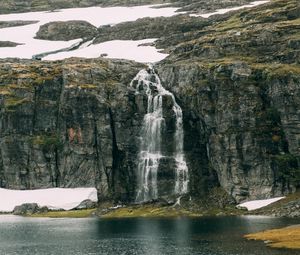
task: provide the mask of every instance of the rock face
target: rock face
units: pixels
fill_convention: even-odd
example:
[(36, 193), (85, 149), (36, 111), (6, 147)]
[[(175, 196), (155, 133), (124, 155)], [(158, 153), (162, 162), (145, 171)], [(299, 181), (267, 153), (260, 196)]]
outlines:
[[(292, 192), (300, 185), (300, 173), (299, 169), (300, 149), (299, 145), (300, 129), (299, 109), (300, 83), (299, 51), (291, 48), (295, 43), (295, 34), (297, 30), (300, 14), (298, 1), (289, 1), (288, 8), (284, 9), (286, 2), (278, 1), (272, 5), (234, 15), (227, 21), (219, 23), (207, 28), (207, 32), (191, 41), (179, 45), (169, 59), (162, 63), (159, 72), (165, 86), (177, 96), (185, 110), (185, 122), (187, 131), (191, 124), (202, 138), (203, 144), (196, 147), (206, 151), (209, 164), (217, 173), (221, 186), (238, 201), (248, 198), (266, 198)], [(282, 39), (275, 42), (275, 34), (284, 34)], [(261, 30), (262, 26), (273, 31), (273, 35)], [(253, 39), (254, 33), (259, 35)], [(280, 58), (281, 64), (277, 62)], [(266, 17), (266, 13), (271, 16)]]
[(90, 61), (75, 59), (67, 62), (54, 64), (24, 61), (1, 62), (0, 123), (1, 134), (0, 171), (0, 186), (15, 189), (29, 189), (51, 187), (97, 187), (99, 192), (99, 199), (124, 195), (124, 199), (131, 197), (135, 187), (132, 183), (132, 170), (135, 166), (136, 147), (141, 115), (136, 114), (136, 105), (126, 86), (142, 66), (130, 62)]
[[(299, 74), (295, 75), (285, 74), (276, 77), (263, 71), (244, 66), (239, 61), (230, 64), (221, 64), (209, 69), (205, 67), (187, 63), (162, 67), (160, 74), (165, 84), (173, 84), (168, 89), (172, 90), (178, 97), (185, 110), (185, 121), (187, 138), (192, 132), (191, 141), (186, 141), (187, 148), (194, 145), (193, 153), (189, 159), (191, 163), (195, 159), (207, 159), (206, 163), (196, 162), (199, 168), (210, 165), (217, 173), (221, 186), (238, 201), (247, 198), (263, 198), (275, 196), (294, 191), (298, 179), (292, 180), (294, 175), (291, 171), (298, 171), (299, 145), (294, 143), (299, 139), (299, 118), (293, 113), (299, 106), (296, 98), (300, 97), (299, 90), (300, 78)], [(286, 96), (290, 97), (290, 101), (286, 101)], [(202, 155), (197, 155), (198, 151), (202, 151)], [(199, 84), (195, 88), (195, 80)], [(292, 109), (286, 106), (292, 104)], [(268, 84), (268, 90), (264, 87)], [(282, 91), (279, 95), (276, 91)]]
[[(1, 146), (0, 155), (0, 184), (2, 188), (17, 189), (31, 189), (53, 187), (97, 187), (99, 200), (111, 199), (126, 201), (134, 201), (136, 194), (137, 156), (139, 152), (140, 142), (140, 132), (146, 111), (147, 95), (137, 95), (135, 89), (129, 86), (133, 78), (143, 66), (131, 62), (119, 61), (89, 60), (72, 59), (64, 62), (57, 62), (53, 63), (15, 60), (1, 62), (1, 86), (0, 101), (1, 105), (0, 126), (2, 135), (0, 141)], [(186, 136), (187, 143), (186, 154), (189, 159), (189, 168), (194, 169), (190, 186), (193, 194), (203, 193), (208, 187), (217, 184), (214, 171), (209, 169), (206, 151), (199, 149), (198, 143), (206, 143), (201, 139), (194, 143), (196, 137), (201, 135), (195, 132), (192, 126)], [(175, 184), (174, 162), (162, 161), (159, 172), (161, 194), (173, 196)], [(166, 101), (166, 127), (163, 138), (163, 149), (166, 155), (174, 153), (174, 144), (175, 120), (172, 106), (168, 107), (170, 102)], [(203, 165), (200, 170), (198, 165)]]
[(94, 37), (97, 33), (97, 28), (85, 21), (67, 21), (65, 22), (52, 22), (42, 25), (37, 33), (35, 38), (38, 39), (57, 41), (67, 41), (75, 39), (82, 38), (90, 39)]
[(21, 21), (15, 20), (17, 21), (0, 21), (0, 29), (9, 27), (22, 26), (33, 24), (39, 22), (37, 21)]

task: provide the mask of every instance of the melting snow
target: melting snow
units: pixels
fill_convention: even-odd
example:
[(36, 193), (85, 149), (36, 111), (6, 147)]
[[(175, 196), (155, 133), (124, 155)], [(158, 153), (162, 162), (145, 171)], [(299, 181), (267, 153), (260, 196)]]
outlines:
[(244, 207), (248, 209), (249, 211), (254, 210), (261, 208), (278, 201), (286, 197), (279, 197), (277, 198), (268, 199), (262, 200), (255, 200), (242, 203), (236, 206), (239, 207)]
[(12, 190), (4, 189), (0, 188), (0, 212), (13, 212), (14, 207), (26, 203), (37, 203), (41, 207), (46, 206), (50, 209), (56, 210), (59, 209), (70, 210), (76, 207), (83, 201), (89, 199), (94, 202), (98, 202), (97, 194), (97, 190), (94, 188), (75, 188), (71, 189), (63, 188), (41, 189), (37, 190)]
[(191, 14), (191, 16), (198, 17), (209, 18), (211, 16), (220, 14), (224, 14), (228, 12), (242, 9), (247, 8), (255, 7), (256, 6), (270, 2), (269, 0), (267, 1), (256, 1), (252, 2), (249, 4), (241, 6), (229, 8), (220, 9), (215, 11), (215, 12), (203, 14)]
[[(0, 58), (14, 57), (23, 58), (32, 58), (32, 56), (46, 52), (55, 51), (69, 47), (81, 41), (81, 39), (69, 41), (54, 41), (38, 40), (34, 38), (40, 26), (49, 22), (58, 21), (84, 20), (92, 24), (97, 27), (110, 24), (111, 25), (128, 21), (134, 21), (140, 18), (147, 17), (158, 17), (162, 16), (167, 17), (175, 15), (177, 8), (151, 8), (155, 5), (147, 5), (149, 6), (126, 7), (115, 7), (105, 8), (97, 7), (81, 8), (65, 9), (53, 12), (35, 12), (15, 14), (0, 15), (0, 21), (27, 20), (35, 20), (39, 21), (38, 23), (24, 26), (12, 27), (0, 29), (1, 36), (0, 41), (10, 41), (22, 44), (11, 48), (6, 47), (0, 48)], [(109, 47), (107, 43), (99, 46), (90, 46), (88, 50), (85, 53), (90, 57), (98, 57), (99, 53), (98, 49), (106, 49)], [(162, 59), (163, 55), (157, 52), (154, 47), (150, 48), (150, 47), (143, 47), (145, 52), (139, 52), (139, 54), (155, 54), (160, 57), (154, 58), (154, 62)], [(126, 58), (126, 54), (121, 51), (128, 51), (128, 46), (120, 50), (120, 45), (118, 45), (118, 52), (123, 53), (114, 57), (121, 58)], [(142, 42), (131, 42), (129, 50), (138, 51), (137, 46), (132, 47)], [(112, 42), (110, 47), (114, 49), (116, 48), (116, 42)], [(130, 56), (132, 60), (141, 59), (141, 57), (134, 57)], [(85, 54), (80, 51), (74, 55), (78, 54)], [(95, 50), (94, 54), (90, 53)], [(65, 57), (69, 56), (67, 53)]]
[(106, 54), (105, 56), (109, 58), (119, 58), (131, 60), (144, 63), (151, 63), (160, 61), (169, 55), (165, 54), (159, 52), (154, 46), (138, 46), (149, 43), (153, 43), (156, 39), (146, 39), (144, 40), (131, 41), (129, 40), (115, 40), (102, 43), (98, 44), (93, 44), (87, 47), (83, 47), (77, 50), (62, 52), (46, 56), (43, 60), (59, 60), (71, 57), (96, 58), (104, 54)]
[[(141, 44), (156, 41), (151, 39), (136, 41), (125, 41), (117, 40), (106, 42), (96, 45), (89, 45), (89, 43), (82, 45), (79, 49), (72, 51), (66, 51), (70, 47), (81, 42), (81, 39), (69, 41), (50, 41), (34, 39), (35, 36), (40, 26), (49, 22), (58, 21), (84, 20), (98, 27), (102, 25), (112, 25), (128, 21), (134, 21), (140, 18), (147, 17), (161, 17), (159, 16), (169, 17), (175, 15), (178, 8), (152, 8), (156, 5), (147, 5), (149, 6), (125, 7), (113, 7), (105, 8), (99, 7), (77, 8), (67, 9), (51, 12), (35, 12), (0, 15), (0, 21), (29, 20), (37, 20), (39, 23), (24, 26), (4, 28), (0, 29), (1, 37), (1, 41), (9, 41), (21, 44), (15, 47), (0, 47), (0, 58), (6, 58), (10, 57), (21, 58), (31, 58), (35, 55), (38, 55), (47, 52), (54, 52), (62, 49), (65, 51), (45, 57), (44, 60), (57, 60), (72, 57), (77, 57), (96, 58), (103, 54), (110, 58), (122, 58), (132, 60), (139, 62), (152, 63), (160, 61), (165, 58), (167, 54), (160, 53), (154, 46), (138, 46)], [(237, 10), (248, 7), (253, 7), (270, 1), (256, 1), (247, 5), (224, 9), (217, 10), (216, 12), (204, 14), (193, 14), (190, 16), (200, 16), (206, 18), (216, 14), (222, 14), (230, 11)]]

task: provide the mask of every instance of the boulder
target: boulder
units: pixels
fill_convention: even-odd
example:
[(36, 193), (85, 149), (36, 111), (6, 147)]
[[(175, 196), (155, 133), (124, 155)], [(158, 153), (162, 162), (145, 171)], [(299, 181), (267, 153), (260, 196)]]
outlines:
[(83, 201), (74, 209), (78, 210), (87, 209), (91, 209), (96, 208), (97, 204), (98, 203), (91, 201), (93, 200), (88, 199)]
[(93, 38), (97, 33), (97, 28), (91, 24), (85, 21), (69, 21), (65, 22), (52, 22), (42, 25), (37, 33), (35, 38), (38, 39), (56, 41), (67, 41), (82, 38)]
[(13, 211), (13, 214), (16, 215), (24, 215), (33, 214), (38, 212), (39, 208), (38, 204), (34, 203), (25, 203), (27, 204), (23, 204), (15, 207)]

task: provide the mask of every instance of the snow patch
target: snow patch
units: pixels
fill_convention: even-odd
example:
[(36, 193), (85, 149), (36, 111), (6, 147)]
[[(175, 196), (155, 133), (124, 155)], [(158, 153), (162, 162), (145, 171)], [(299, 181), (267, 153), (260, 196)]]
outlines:
[[(16, 57), (17, 58), (32, 58), (32, 56), (42, 54), (42, 53), (56, 51), (62, 49), (71, 47), (72, 45), (81, 41), (81, 39), (69, 41), (51, 41), (34, 39), (35, 36), (41, 25), (51, 22), (58, 21), (83, 20), (88, 22), (97, 27), (105, 25), (112, 25), (128, 21), (134, 21), (140, 18), (149, 17), (169, 17), (177, 14), (176, 11), (179, 8), (152, 8), (156, 5), (147, 5), (149, 6), (126, 7), (112, 7), (108, 8), (96, 7), (82, 8), (64, 9), (53, 12), (35, 12), (14, 14), (0, 15), (0, 21), (9, 21), (20, 20), (24, 21), (31, 20), (29, 21), (35, 20), (39, 23), (24, 26), (12, 27), (0, 29), (1, 41), (9, 41), (21, 44), (15, 47), (0, 47), (0, 58)], [(150, 48), (146, 48), (147, 50), (146, 54), (153, 54), (161, 56), (154, 47)], [(105, 47), (107, 46), (102, 44), (94, 48), (89, 48), (89, 50), (97, 50), (97, 47)], [(126, 51), (127, 49), (119, 46), (119, 51)], [(90, 57), (95, 57), (98, 52), (91, 54)], [(118, 58), (122, 58), (122, 54), (116, 57)], [(136, 46), (134, 49), (129, 49), (136, 51)], [(140, 61), (144, 63), (148, 61)], [(142, 55), (138, 58), (141, 59)], [(133, 60), (137, 59), (136, 56)]]
[(98, 202), (97, 193), (96, 188), (53, 188), (49, 189), (29, 190), (12, 190), (4, 189), (0, 188), (0, 212), (12, 212), (15, 206), (21, 205), (25, 203), (37, 203), (41, 207), (46, 206), (50, 209), (55, 210), (63, 209), (64, 210), (70, 210), (75, 208), (83, 201), (89, 199), (94, 202)]
[(248, 211), (255, 210), (264, 207), (280, 200), (286, 198), (284, 197), (279, 197), (277, 198), (268, 199), (262, 200), (255, 200), (242, 203), (238, 205), (237, 204), (237, 208), (247, 208)]
[(62, 52), (55, 54), (48, 55), (42, 60), (61, 60), (67, 58), (73, 57), (92, 58), (96, 58), (104, 55), (109, 58), (125, 59), (132, 60), (143, 63), (152, 63), (157, 62), (162, 60), (168, 56), (168, 54), (161, 53), (153, 46), (144, 46), (143, 44), (153, 43), (157, 39), (146, 39), (144, 40), (139, 40), (135, 41), (127, 40), (118, 40), (108, 41), (103, 43), (97, 44), (92, 44), (72, 51)]
[(266, 1), (255, 1), (250, 3), (246, 5), (236, 7), (220, 9), (216, 10), (215, 12), (203, 14), (191, 14), (190, 16), (196, 17), (209, 18), (210, 16), (223, 14), (227, 13), (231, 11), (239, 10), (241, 9), (254, 7), (256, 6), (270, 2), (270, 0)]

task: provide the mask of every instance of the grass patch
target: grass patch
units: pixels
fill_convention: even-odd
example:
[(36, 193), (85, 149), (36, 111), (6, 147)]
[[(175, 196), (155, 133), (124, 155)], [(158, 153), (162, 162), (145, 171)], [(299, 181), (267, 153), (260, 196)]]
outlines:
[(37, 218), (41, 217), (56, 218), (86, 218), (92, 216), (95, 211), (96, 213), (96, 209), (88, 209), (84, 210), (79, 210), (61, 211), (51, 211), (43, 213), (39, 213), (35, 214), (27, 215), (29, 217), (33, 217)]
[(245, 237), (249, 240), (257, 240), (268, 241), (267, 247), (268, 246), (274, 248), (281, 248), (296, 249), (300, 249), (300, 225), (289, 227), (286, 228), (269, 230), (262, 232), (251, 234), (246, 235)]
[(195, 213), (188, 210), (174, 207), (170, 206), (166, 206), (162, 207), (153, 205), (144, 205), (140, 206), (132, 206), (120, 208), (111, 211), (103, 215), (100, 215), (101, 218), (137, 218), (142, 217), (157, 218), (166, 217), (170, 218), (175, 217), (198, 217), (203, 216), (203, 215), (199, 213)]

